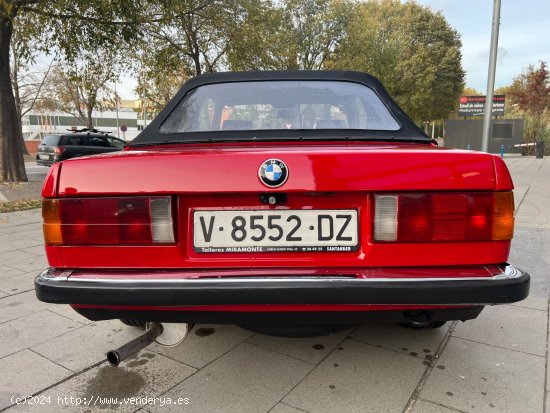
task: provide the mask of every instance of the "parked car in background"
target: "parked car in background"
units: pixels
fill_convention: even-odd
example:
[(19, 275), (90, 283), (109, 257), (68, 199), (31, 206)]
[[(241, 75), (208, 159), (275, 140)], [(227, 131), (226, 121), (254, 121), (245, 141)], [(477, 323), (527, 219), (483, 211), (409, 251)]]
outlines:
[(126, 143), (122, 140), (110, 135), (106, 132), (101, 132), (94, 129), (82, 129), (63, 134), (52, 134), (45, 137), (38, 147), (38, 152), (36, 158), (38, 165), (50, 166), (56, 162), (72, 158), (88, 155), (92, 155), (101, 153), (119, 151), (123, 149)]
[(52, 167), (42, 189), (45, 243), (49, 267), (36, 278), (36, 294), (41, 301), (68, 304), (89, 320), (124, 319), (130, 324), (163, 323), (163, 335), (175, 323), (234, 323), (268, 333), (284, 335), (314, 334), (369, 321), (399, 323), (415, 329), (436, 328), (451, 320), (474, 320), (485, 306), (523, 300), (529, 292), (529, 275), (507, 263), (514, 227), (513, 183), (503, 159), (490, 153), (440, 148), (398, 106), (377, 79), (364, 73), (321, 71), (212, 73), (191, 79), (149, 126), (120, 153), (65, 161)]

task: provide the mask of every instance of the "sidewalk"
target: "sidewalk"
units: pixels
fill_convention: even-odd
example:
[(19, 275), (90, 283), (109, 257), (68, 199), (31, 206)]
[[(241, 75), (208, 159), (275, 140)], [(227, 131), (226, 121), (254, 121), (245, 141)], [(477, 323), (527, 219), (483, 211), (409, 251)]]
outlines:
[(5, 202), (10, 202), (33, 198), (39, 198), (41, 192), (42, 182), (36, 181), (32, 182), (23, 182), (19, 183), (9, 184), (0, 183), (0, 203)]
[[(40, 198), (42, 183), (48, 168), (40, 167), (36, 167), (36, 160), (31, 156), (25, 156), (25, 165), (29, 181), (28, 182), (14, 183), (0, 183), (0, 203), (17, 201), (35, 198)], [(34, 167), (43, 170), (43, 172), (38, 174), (32, 171)]]

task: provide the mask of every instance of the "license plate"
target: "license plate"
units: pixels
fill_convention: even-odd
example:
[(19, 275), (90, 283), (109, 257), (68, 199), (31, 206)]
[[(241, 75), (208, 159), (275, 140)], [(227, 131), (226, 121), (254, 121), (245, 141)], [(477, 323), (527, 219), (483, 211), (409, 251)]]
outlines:
[(247, 253), (270, 252), (342, 252), (358, 250), (358, 222), (356, 210), (256, 210), (236, 211), (202, 210), (194, 212), (193, 220), (194, 250), (201, 253), (235, 253), (240, 252)]
[(49, 160), (50, 158), (51, 157), (47, 154), (39, 154), (39, 158), (43, 160)]

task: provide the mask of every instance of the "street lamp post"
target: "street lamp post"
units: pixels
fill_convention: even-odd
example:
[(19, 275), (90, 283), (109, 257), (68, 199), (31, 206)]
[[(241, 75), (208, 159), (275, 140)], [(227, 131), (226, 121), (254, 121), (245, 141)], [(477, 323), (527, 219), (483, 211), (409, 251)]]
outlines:
[(498, 42), (500, 19), (500, 12), (501, 0), (494, 0), (492, 27), (489, 63), (487, 89), (483, 123), (482, 142), (482, 151), (488, 152), (489, 137), (490, 125), (492, 113), (496, 65), (498, 46)]

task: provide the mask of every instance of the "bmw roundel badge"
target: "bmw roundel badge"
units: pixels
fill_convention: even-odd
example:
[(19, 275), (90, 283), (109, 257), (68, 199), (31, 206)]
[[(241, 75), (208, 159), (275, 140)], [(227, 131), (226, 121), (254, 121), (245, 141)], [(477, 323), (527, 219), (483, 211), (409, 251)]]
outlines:
[(259, 176), (262, 183), (269, 187), (275, 188), (280, 186), (284, 184), (288, 177), (288, 169), (285, 163), (278, 159), (268, 159), (262, 163), (259, 169)]

